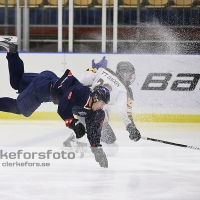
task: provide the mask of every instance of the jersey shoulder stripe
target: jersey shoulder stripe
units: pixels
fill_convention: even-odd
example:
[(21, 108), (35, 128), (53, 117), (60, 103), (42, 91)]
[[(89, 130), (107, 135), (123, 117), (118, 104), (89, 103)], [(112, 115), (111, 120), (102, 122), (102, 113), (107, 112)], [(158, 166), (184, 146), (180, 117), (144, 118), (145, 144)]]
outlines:
[(85, 71), (90, 71), (94, 73), (95, 73), (99, 70), (96, 68), (89, 68)]

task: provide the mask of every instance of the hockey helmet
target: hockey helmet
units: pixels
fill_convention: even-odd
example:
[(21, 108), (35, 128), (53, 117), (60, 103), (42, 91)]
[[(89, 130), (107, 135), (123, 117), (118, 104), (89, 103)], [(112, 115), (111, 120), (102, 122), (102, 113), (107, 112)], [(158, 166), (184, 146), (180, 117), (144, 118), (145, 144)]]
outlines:
[(101, 100), (106, 104), (108, 104), (108, 103), (110, 100), (110, 94), (109, 90), (105, 87), (103, 86), (96, 86), (92, 91), (90, 95), (92, 97), (93, 101), (93, 103), (94, 103)]
[(117, 76), (122, 82), (124, 84), (127, 86), (131, 85), (135, 80), (135, 70), (133, 65), (129, 62), (125, 61), (122, 61), (118, 63), (116, 69), (116, 74)]

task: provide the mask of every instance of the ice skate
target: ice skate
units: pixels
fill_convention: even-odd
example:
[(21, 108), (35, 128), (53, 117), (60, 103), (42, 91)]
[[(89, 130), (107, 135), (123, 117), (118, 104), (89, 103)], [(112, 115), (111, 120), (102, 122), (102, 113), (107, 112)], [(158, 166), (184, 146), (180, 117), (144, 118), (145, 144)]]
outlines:
[(85, 147), (88, 146), (84, 144), (86, 143), (77, 142), (79, 141), (73, 141), (72, 139), (71, 144), (72, 148), (74, 152), (75, 152), (78, 157), (83, 158), (84, 156), (84, 145)]
[(74, 152), (75, 152), (78, 157), (83, 158), (84, 156), (84, 148), (88, 147), (87, 146), (87, 144), (76, 141), (75, 138), (74, 134), (72, 133), (69, 138), (65, 141), (63, 142), (63, 146), (62, 150), (68, 150), (68, 151), (70, 150)]
[(75, 137), (73, 133), (72, 133), (69, 138), (65, 141), (63, 143), (63, 147), (62, 145), (61, 150), (65, 150), (68, 151), (73, 149), (71, 143), (72, 140), (76, 138)]
[(12, 53), (16, 53), (18, 49), (18, 38), (15, 36), (0, 36), (0, 46), (4, 47), (7, 51)]
[(71, 148), (72, 146), (71, 147), (71, 142), (74, 138), (75, 140), (75, 137), (73, 133), (72, 133), (69, 138), (65, 141), (63, 143), (63, 147), (66, 147)]

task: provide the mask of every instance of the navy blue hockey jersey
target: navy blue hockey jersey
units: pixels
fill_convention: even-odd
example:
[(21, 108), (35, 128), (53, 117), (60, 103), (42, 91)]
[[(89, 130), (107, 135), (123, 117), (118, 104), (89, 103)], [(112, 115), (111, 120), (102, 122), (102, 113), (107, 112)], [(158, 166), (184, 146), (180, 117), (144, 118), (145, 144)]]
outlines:
[(93, 144), (100, 143), (101, 131), (101, 126), (102, 126), (105, 115), (104, 111), (102, 109), (95, 111), (94, 111), (90, 108), (88, 104), (90, 97), (90, 88), (86, 86), (84, 86), (74, 77), (70, 71), (71, 70), (66, 70), (65, 74), (57, 81), (53, 87), (52, 91), (52, 95), (54, 99), (54, 102), (58, 104), (58, 113), (60, 116), (65, 122), (68, 127), (69, 118), (70, 119), (74, 118), (73, 114), (85, 117), (87, 136), (89, 141), (91, 145)]

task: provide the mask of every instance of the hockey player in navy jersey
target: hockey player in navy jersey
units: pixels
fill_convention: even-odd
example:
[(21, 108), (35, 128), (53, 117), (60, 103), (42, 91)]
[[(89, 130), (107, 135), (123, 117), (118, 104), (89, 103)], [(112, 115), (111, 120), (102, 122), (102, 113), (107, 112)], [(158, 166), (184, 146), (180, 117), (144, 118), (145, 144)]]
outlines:
[[(102, 125), (104, 120), (105, 114), (102, 109), (104, 105), (108, 103), (110, 99), (110, 94), (108, 89), (101, 86), (97, 86), (92, 90), (88, 87), (83, 85), (72, 75), (71, 71), (67, 69), (61, 78), (58, 78), (52, 71), (44, 71), (40, 73), (24, 73), (24, 65), (17, 52), (17, 37), (9, 36), (10, 37), (0, 36), (0, 45), (7, 49), (7, 56), (10, 79), (10, 84), (13, 89), (17, 90), (19, 94), (17, 98), (15, 99), (7, 97), (0, 98), (0, 111), (24, 115), (25, 117), (29, 117), (43, 102), (52, 102), (58, 106), (57, 112), (64, 121), (67, 127), (71, 129), (75, 132), (76, 138), (80, 138), (84, 136), (87, 131), (87, 137), (91, 146), (91, 150), (94, 154), (96, 161), (101, 165), (99, 166), (108, 168), (108, 162), (105, 154), (101, 146), (100, 141)], [(77, 119), (74, 118), (74, 114), (85, 118), (86, 127)]]

